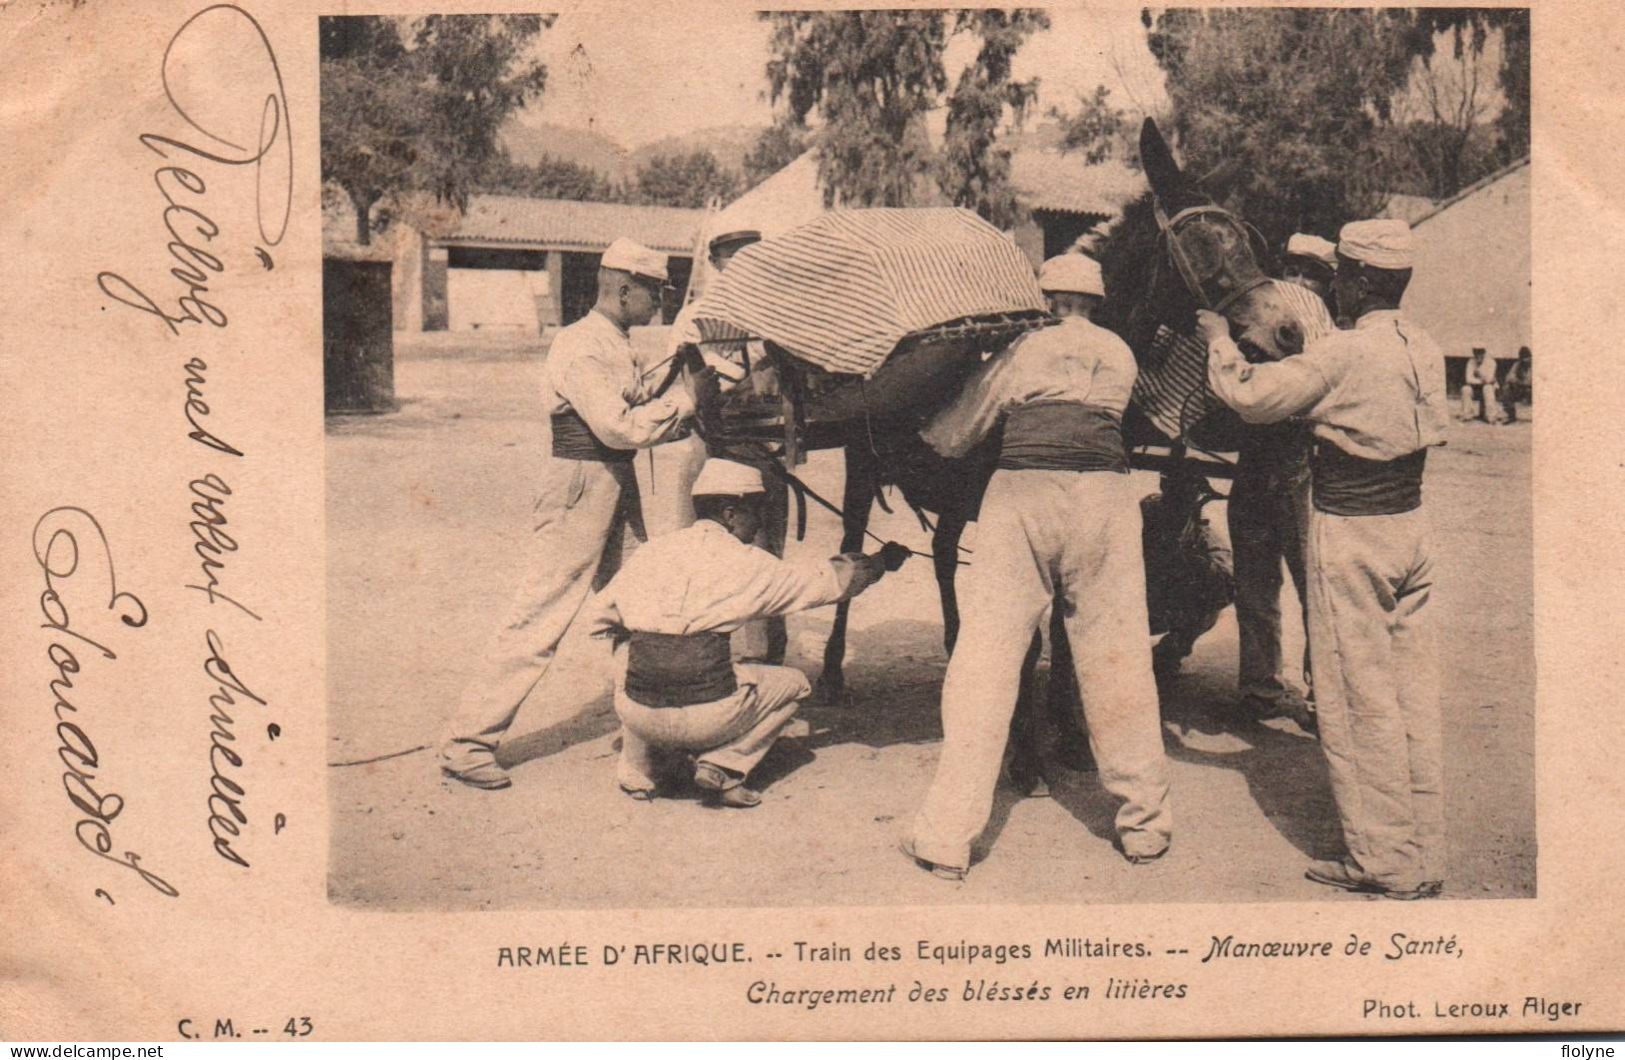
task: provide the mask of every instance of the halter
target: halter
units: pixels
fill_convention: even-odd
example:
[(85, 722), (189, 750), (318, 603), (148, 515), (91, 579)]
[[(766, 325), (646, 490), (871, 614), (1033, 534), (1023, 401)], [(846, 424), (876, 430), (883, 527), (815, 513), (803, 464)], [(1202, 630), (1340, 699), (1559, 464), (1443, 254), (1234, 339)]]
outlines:
[[(1265, 245), (1262, 235), (1252, 226), (1240, 221), (1227, 211), (1215, 205), (1199, 205), (1179, 211), (1171, 219), (1166, 215), (1159, 200), (1153, 198), (1153, 211), (1168, 252), (1189, 291), (1205, 308), (1221, 313), (1243, 294), (1267, 282), (1268, 278), (1258, 266), (1255, 259)], [(1250, 276), (1238, 276), (1228, 262), (1221, 262), (1219, 271), (1212, 274), (1207, 280), (1230, 280), (1214, 285), (1221, 288), (1216, 299), (1198, 272), (1181, 240), (1182, 230), (1191, 222), (1205, 216), (1240, 235), (1251, 252), (1249, 263), (1256, 272)]]

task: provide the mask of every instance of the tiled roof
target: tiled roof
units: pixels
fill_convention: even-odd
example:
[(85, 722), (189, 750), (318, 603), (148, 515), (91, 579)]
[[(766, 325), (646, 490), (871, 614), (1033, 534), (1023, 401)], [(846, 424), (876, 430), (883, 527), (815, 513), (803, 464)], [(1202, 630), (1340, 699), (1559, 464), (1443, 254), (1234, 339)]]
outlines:
[(1011, 162), (1011, 182), (1021, 203), (1029, 209), (1100, 215), (1112, 218), (1148, 188), (1143, 174), (1114, 159), (1090, 166), (1081, 156), (1052, 149), (1026, 147), (1013, 152)]
[(565, 250), (600, 251), (622, 235), (669, 254), (687, 254), (692, 251), (704, 211), (696, 209), (494, 195), (475, 195), (456, 230), (442, 242), (525, 244)]

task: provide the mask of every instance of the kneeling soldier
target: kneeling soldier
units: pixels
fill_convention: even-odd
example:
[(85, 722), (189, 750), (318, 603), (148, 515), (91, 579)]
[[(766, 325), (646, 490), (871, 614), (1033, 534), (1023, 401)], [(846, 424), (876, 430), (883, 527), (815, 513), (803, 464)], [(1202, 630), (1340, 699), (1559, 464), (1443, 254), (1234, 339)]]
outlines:
[(656, 756), (665, 750), (695, 753), (694, 781), (713, 803), (734, 807), (756, 806), (762, 797), (745, 783), (811, 692), (806, 676), (792, 667), (731, 662), (729, 634), (746, 623), (847, 600), (902, 564), (909, 552), (893, 542), (875, 556), (845, 555), (809, 563), (785, 561), (749, 544), (760, 530), (765, 489), (758, 469), (715, 457), (707, 461), (692, 489), (697, 521), (692, 526), (657, 537), (639, 548), (599, 596), (589, 632), (617, 638), (625, 673), (617, 682), (614, 704), (622, 725), (622, 750), (617, 779), (621, 789), (634, 798), (651, 799), (657, 791)]

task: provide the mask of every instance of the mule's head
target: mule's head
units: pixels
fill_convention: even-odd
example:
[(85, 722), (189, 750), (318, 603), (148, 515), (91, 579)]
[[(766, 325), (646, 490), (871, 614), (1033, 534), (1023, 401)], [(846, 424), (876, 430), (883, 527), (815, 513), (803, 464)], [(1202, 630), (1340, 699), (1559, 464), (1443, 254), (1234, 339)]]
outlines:
[(1187, 335), (1193, 331), (1195, 309), (1207, 308), (1222, 312), (1231, 322), (1232, 332), (1248, 356), (1278, 358), (1302, 352), (1305, 334), (1293, 307), (1267, 275), (1262, 264), (1267, 252), (1257, 231), (1217, 205), (1180, 169), (1156, 124), (1148, 118), (1141, 129), (1141, 162), (1152, 191), (1147, 200), (1131, 205), (1107, 242), (1102, 258), (1107, 287), (1107, 324), (1116, 328), (1137, 352), (1146, 348), (1160, 324)]

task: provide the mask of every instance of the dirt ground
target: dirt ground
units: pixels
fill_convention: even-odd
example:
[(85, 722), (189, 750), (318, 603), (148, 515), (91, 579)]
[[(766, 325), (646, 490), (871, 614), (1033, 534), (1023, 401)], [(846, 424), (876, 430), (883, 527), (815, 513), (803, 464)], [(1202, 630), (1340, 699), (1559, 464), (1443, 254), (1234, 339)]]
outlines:
[[(1305, 881), (1304, 862), (1341, 849), (1319, 745), (1289, 721), (1227, 724), (1215, 712), (1234, 695), (1236, 632), (1231, 612), (1199, 644), (1162, 704), (1176, 819), (1173, 851), (1153, 866), (1131, 867), (1112, 848), (1112, 805), (1091, 774), (1070, 774), (1050, 799), (1020, 799), (1001, 789), (981, 860), (964, 883), (947, 883), (917, 869), (894, 850), (930, 779), (940, 738), (938, 699), (945, 662), (930, 564), (916, 560), (853, 604), (847, 672), (851, 705), (807, 707), (810, 735), (781, 742), (761, 768), (770, 783), (762, 806), (748, 811), (710, 809), (689, 798), (634, 803), (616, 789), (607, 649), (583, 638), (569, 639), (554, 670), (525, 704), (502, 750), (515, 782), (507, 791), (481, 792), (443, 781), (431, 749), (442, 727), (502, 617), (520, 566), (541, 450), (536, 360), (440, 347), (397, 353), (398, 414), (330, 420), (327, 450), (330, 894), (335, 902), (377, 909), (429, 909), (1177, 901), (1362, 900)], [(1531, 897), (1536, 879), (1530, 429), (1463, 423), (1429, 460), (1427, 494), (1435, 529), (1450, 853), (1447, 898)], [(792, 617), (789, 662), (816, 677), (832, 608)], [(792, 554), (831, 554), (840, 536), (836, 518), (814, 507)], [(876, 510), (876, 533), (926, 550), (929, 537), (902, 506), (893, 516)], [(815, 453), (805, 476), (825, 497), (840, 498), (839, 456)], [(1288, 618), (1287, 658), (1301, 650), (1301, 633)], [(1136, 471), (1150, 493), (1156, 479)]]

